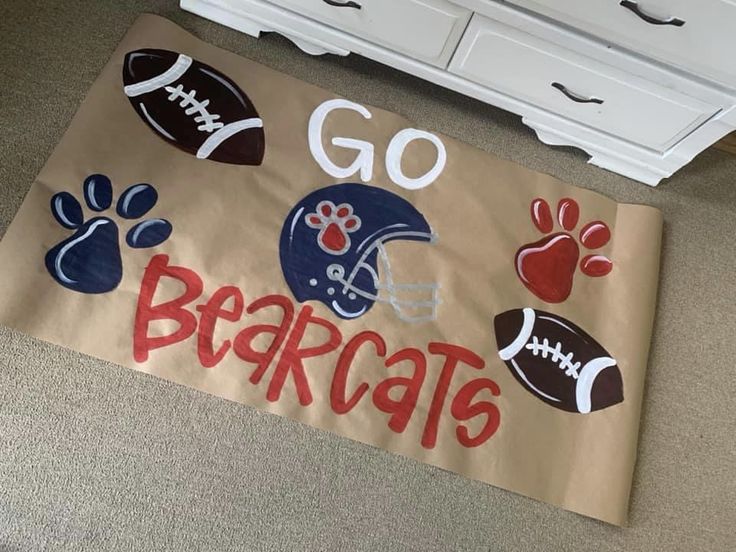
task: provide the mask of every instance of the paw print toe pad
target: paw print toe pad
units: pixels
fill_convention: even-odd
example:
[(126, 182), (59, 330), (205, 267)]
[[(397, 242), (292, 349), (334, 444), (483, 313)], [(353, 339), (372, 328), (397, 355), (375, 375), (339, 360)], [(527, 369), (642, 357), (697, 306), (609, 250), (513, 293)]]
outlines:
[(133, 248), (147, 248), (154, 247), (162, 243), (168, 239), (172, 231), (172, 226), (166, 219), (149, 219), (141, 222), (132, 227), (128, 232), (126, 236), (126, 243)]
[(551, 232), (553, 228), (553, 220), (549, 204), (544, 199), (538, 198), (533, 200), (530, 207), (532, 221), (539, 231), (545, 234)]
[(59, 224), (68, 229), (75, 229), (83, 224), (83, 215), (82, 208), (78, 200), (68, 192), (64, 191), (56, 194), (52, 197), (50, 206), (52, 214)]
[(601, 221), (594, 221), (587, 224), (581, 229), (579, 237), (582, 244), (589, 249), (594, 249), (601, 248), (609, 242), (611, 237), (611, 232), (607, 225)]
[(99, 174), (94, 174), (87, 177), (83, 184), (83, 190), (85, 201), (89, 208), (94, 211), (101, 212), (111, 207), (113, 194), (111, 181), (107, 176)]
[(117, 214), (122, 218), (131, 219), (137, 219), (144, 215), (154, 207), (158, 199), (158, 195), (155, 189), (150, 184), (142, 183), (128, 187), (119, 198), (116, 209)]
[(559, 225), (567, 231), (572, 231), (576, 226), (578, 222), (580, 212), (578, 203), (574, 200), (570, 198), (562, 198), (558, 204), (558, 219)]

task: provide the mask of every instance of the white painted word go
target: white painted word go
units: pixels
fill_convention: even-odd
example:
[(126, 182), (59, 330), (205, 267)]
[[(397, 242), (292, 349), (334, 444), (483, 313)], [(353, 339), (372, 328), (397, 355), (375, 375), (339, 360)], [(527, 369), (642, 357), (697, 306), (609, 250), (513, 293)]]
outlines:
[[(394, 183), (406, 189), (415, 190), (428, 186), (437, 179), (446, 164), (446, 151), (443, 143), (436, 135), (417, 129), (409, 128), (400, 131), (391, 139), (386, 152), (385, 160), (387, 173)], [(342, 137), (333, 137), (331, 143), (336, 146), (355, 150), (359, 153), (348, 167), (340, 167), (329, 159), (322, 145), (322, 128), (327, 115), (332, 111), (338, 109), (347, 109), (358, 112), (366, 119), (373, 117), (366, 108), (356, 103), (341, 99), (327, 100), (316, 108), (310, 117), (308, 131), (309, 148), (315, 160), (325, 172), (336, 178), (347, 178), (359, 171), (362, 182), (368, 182), (372, 177), (374, 157), (374, 145), (366, 141)], [(417, 178), (410, 178), (403, 174), (401, 167), (401, 159), (407, 144), (418, 139), (423, 139), (432, 143), (438, 152), (434, 166), (423, 175)]]

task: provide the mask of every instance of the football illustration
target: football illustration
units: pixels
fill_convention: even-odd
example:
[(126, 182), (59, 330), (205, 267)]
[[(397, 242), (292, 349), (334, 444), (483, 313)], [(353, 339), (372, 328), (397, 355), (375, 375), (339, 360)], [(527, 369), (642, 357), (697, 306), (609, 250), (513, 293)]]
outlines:
[(623, 385), (621, 373), (615, 361), (600, 344), (578, 326), (563, 318), (553, 314), (529, 308), (505, 311), (494, 318), (494, 326), (499, 355), (522, 386), (539, 399), (561, 410), (583, 414), (609, 407), (623, 401)]
[(250, 99), (232, 80), (215, 69), (197, 61), (186, 55), (159, 49), (140, 49), (126, 54), (123, 69), (124, 92), (141, 119), (161, 138), (198, 158), (239, 165), (261, 165), (265, 147), (263, 123)]

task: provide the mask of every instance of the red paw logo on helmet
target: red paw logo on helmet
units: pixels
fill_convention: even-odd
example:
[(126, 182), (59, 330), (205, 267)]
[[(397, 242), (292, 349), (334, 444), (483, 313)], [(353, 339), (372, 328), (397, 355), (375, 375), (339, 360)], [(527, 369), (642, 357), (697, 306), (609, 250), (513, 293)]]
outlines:
[(336, 206), (330, 201), (324, 200), (317, 205), (316, 211), (305, 216), (305, 222), (309, 227), (320, 230), (317, 239), (319, 247), (324, 251), (333, 255), (341, 255), (349, 250), (351, 243), (349, 234), (358, 230), (362, 224), (359, 217), (353, 214), (353, 207), (346, 202)]
[[(580, 253), (577, 241), (570, 233), (577, 227), (579, 216), (579, 206), (573, 199), (567, 198), (560, 200), (557, 210), (557, 222), (566, 231), (551, 234), (554, 224), (549, 204), (543, 199), (537, 198), (532, 201), (530, 208), (532, 221), (539, 231), (548, 235), (536, 242), (524, 245), (516, 252), (515, 263), (516, 271), (523, 284), (538, 297), (548, 303), (558, 303), (567, 299), (572, 289), (574, 274), (577, 268)], [(607, 225), (601, 221), (588, 222), (580, 231), (579, 240), (586, 249), (599, 249), (610, 241), (611, 233)], [(579, 265), (581, 272), (590, 277), (599, 277), (607, 275), (612, 269), (613, 264), (605, 255), (589, 254), (583, 258)]]

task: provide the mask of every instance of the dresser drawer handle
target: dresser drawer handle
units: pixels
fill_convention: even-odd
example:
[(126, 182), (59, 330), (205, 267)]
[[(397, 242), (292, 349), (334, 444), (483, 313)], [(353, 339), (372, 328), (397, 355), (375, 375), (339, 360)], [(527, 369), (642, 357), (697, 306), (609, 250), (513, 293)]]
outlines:
[(594, 97), (584, 97), (574, 93), (562, 84), (557, 82), (554, 82), (550, 85), (563, 93), (566, 97), (573, 101), (580, 103), (588, 103), (603, 104), (604, 100)]
[(345, 7), (357, 9), (361, 9), (363, 7), (359, 4), (351, 0), (344, 2), (339, 2), (335, 0), (323, 0), (326, 4), (337, 7)]
[(670, 25), (680, 27), (684, 25), (686, 21), (675, 17), (671, 17), (664, 19), (659, 19), (646, 13), (641, 9), (636, 1), (628, 0), (621, 0), (620, 5), (630, 10), (643, 20), (654, 25)]

